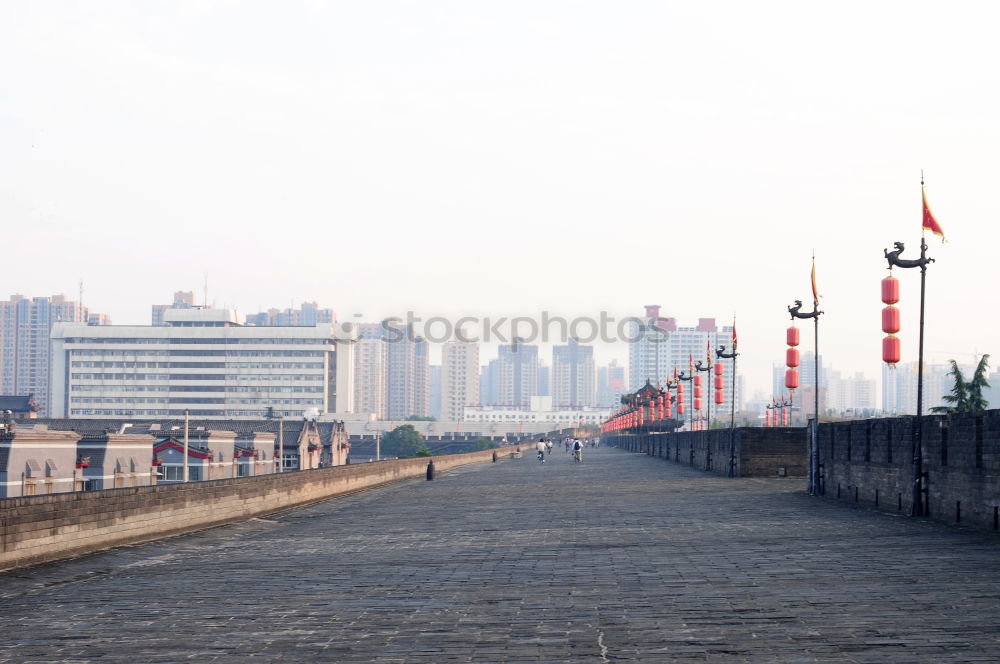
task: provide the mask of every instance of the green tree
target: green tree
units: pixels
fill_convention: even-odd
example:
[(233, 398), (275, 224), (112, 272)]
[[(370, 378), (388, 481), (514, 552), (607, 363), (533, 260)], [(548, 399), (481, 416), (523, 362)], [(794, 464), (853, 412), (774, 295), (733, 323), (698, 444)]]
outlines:
[(473, 442), (473, 451), (479, 451), (497, 448), (498, 444), (492, 440), (483, 436), (478, 436)]
[(984, 354), (978, 363), (974, 372), (973, 379), (967, 384), (968, 394), (968, 399), (970, 410), (977, 411), (981, 411), (986, 410), (990, 405), (983, 395), (983, 389), (991, 387), (986, 378), (989, 365), (989, 354)]
[(988, 408), (988, 402), (983, 395), (983, 388), (989, 387), (986, 377), (986, 372), (989, 367), (989, 354), (984, 354), (979, 361), (971, 381), (967, 381), (957, 363), (954, 359), (950, 360), (951, 370), (947, 375), (952, 376), (954, 381), (950, 394), (941, 397), (949, 405), (930, 408), (931, 413), (950, 413), (982, 411)]
[(410, 424), (399, 426), (383, 435), (381, 445), (381, 453), (386, 456), (406, 457), (414, 456), (422, 446), (425, 450), (423, 436)]
[(410, 415), (405, 418), (405, 421), (430, 421), (428, 422), (436, 421), (436, 418), (432, 416)]
[(432, 456), (432, 452), (428, 449), (423, 441), (421, 441), (418, 447), (413, 455), (415, 457), (428, 457)]

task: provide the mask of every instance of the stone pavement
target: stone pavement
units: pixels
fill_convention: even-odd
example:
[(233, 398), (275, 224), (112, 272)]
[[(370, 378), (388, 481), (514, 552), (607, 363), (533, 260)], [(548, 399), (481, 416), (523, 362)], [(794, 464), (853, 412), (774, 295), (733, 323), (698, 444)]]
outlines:
[(342, 662), (1000, 662), (1000, 536), (856, 509), (802, 495), (800, 480), (725, 479), (634, 453), (588, 449), (583, 465), (559, 451), (544, 465), (532, 458), (461, 468), (430, 482), (413, 480), (239, 524), (0, 575), (0, 662), (168, 662), (319, 661)]

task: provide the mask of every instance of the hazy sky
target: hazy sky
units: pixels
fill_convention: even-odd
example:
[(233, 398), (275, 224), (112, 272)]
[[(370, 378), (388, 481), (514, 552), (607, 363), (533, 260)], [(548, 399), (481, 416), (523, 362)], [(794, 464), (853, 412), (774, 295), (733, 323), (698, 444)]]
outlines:
[[(148, 323), (150, 303), (168, 302), (174, 290), (200, 290), (207, 270), (211, 301), (247, 312), (309, 300), (372, 320), (413, 310), (424, 316), (537, 316), (543, 309), (566, 316), (635, 315), (650, 303), (687, 324), (700, 316), (737, 317), (749, 387), (769, 385), (771, 364), (782, 359), (787, 304), (809, 297), (809, 256), (815, 247), (822, 300), (821, 352), (836, 369), (880, 374), (882, 249), (896, 240), (919, 246), (921, 167), (927, 172), (927, 195), (950, 243), (931, 242), (927, 346), (931, 361), (1000, 352), (995, 266), (1000, 245), (1000, 41), (996, 37), (1000, 6), (993, 3), (888, 2), (430, 2), (10, 2), (0, 5), (0, 211), (8, 237), (0, 295), (74, 293), (83, 278), (86, 304), (122, 323)], [(901, 276), (904, 360), (915, 359), (919, 278), (914, 269)], [(624, 347), (601, 348), (600, 360), (628, 357)]]

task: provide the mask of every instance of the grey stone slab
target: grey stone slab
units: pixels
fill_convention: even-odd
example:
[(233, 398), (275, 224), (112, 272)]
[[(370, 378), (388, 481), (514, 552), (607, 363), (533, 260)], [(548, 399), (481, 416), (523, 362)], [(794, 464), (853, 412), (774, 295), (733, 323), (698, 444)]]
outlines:
[(462, 468), (435, 479), (408, 481), (243, 523), (0, 575), (0, 662), (164, 662), (321, 661), (344, 662), (955, 662), (1000, 661), (1000, 537), (844, 507), (803, 495), (801, 480), (726, 479), (639, 454), (588, 449), (583, 465), (556, 453), (544, 466), (527, 459)]

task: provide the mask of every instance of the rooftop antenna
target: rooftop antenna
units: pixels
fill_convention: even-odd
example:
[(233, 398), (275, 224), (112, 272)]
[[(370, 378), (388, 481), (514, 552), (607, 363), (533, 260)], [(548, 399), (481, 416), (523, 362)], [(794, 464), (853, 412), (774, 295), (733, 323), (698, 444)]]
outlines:
[(208, 308), (208, 275), (207, 271), (203, 273), (204, 279), (204, 291), (203, 308)]
[(84, 313), (83, 298), (84, 285), (81, 277), (78, 284), (79, 288), (79, 295), (78, 304), (80, 312), (81, 317), (83, 317), (86, 323), (86, 317)]

